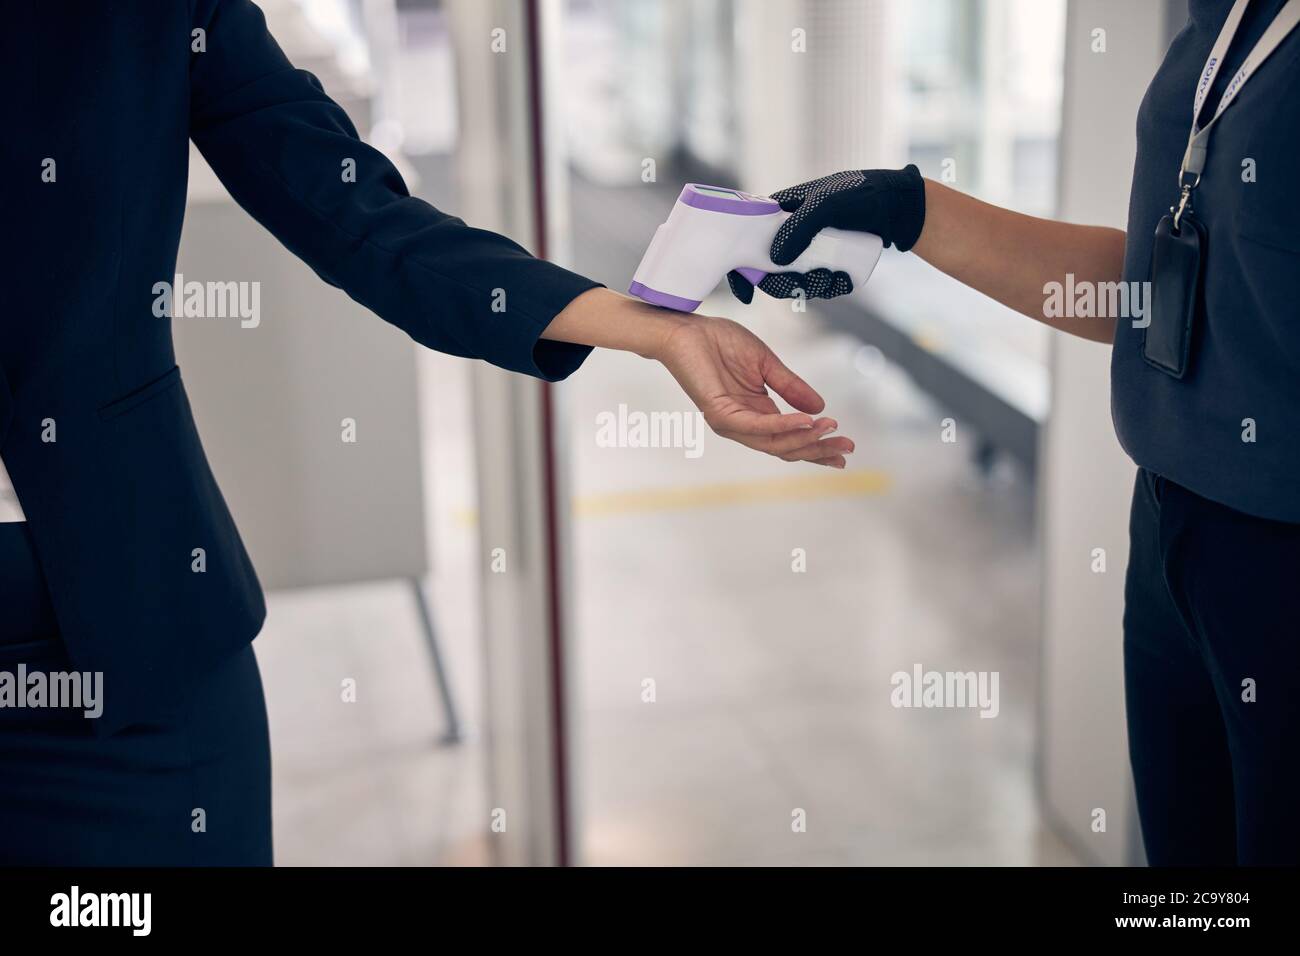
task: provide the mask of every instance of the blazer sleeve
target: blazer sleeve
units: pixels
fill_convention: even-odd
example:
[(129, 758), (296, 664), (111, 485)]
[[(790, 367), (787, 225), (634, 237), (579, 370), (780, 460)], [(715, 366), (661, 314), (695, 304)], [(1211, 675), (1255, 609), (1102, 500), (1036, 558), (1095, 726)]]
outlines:
[(190, 55), (190, 137), (238, 204), (325, 280), (432, 350), (486, 360), (506, 369), (555, 381), (573, 372), (591, 352), (590, 348), (539, 339), (544, 328), (574, 297), (600, 284), (534, 257), (506, 237), (473, 227), (410, 195), (397, 169), (378, 151), (362, 142), (344, 110), (325, 94), (316, 76), (293, 67), (268, 31), (261, 10), (250, 0), (195, 0), (193, 27), (202, 29), (205, 49)]

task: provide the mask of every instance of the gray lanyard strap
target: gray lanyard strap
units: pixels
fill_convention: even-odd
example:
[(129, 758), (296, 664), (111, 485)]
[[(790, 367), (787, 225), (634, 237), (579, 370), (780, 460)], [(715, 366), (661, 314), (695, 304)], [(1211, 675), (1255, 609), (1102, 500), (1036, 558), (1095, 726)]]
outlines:
[[(1258, 68), (1300, 22), (1300, 0), (1288, 0), (1244, 60), (1225, 88), (1212, 118), (1202, 128), (1197, 126), (1201, 109), (1243, 17), (1250, 0), (1236, 0), (1205, 63), (1194, 98), (1191, 132), (1179, 172), (1179, 186), (1182, 192), (1174, 223), (1176, 227), (1193, 189), (1198, 185), (1206, 163), (1210, 135), (1215, 124)], [(1186, 181), (1189, 173), (1193, 178), (1191, 182)]]

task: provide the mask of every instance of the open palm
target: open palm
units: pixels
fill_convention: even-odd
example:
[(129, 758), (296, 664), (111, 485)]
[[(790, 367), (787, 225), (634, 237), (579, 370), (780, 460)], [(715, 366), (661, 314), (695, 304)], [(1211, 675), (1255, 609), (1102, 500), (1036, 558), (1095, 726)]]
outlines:
[[(838, 468), (845, 467), (845, 455), (854, 451), (853, 441), (844, 437), (825, 437), (838, 426), (832, 418), (813, 418), (824, 409), (824, 402), (820, 395), (793, 372), (755, 335), (734, 321), (699, 315), (672, 332), (658, 357), (701, 412), (714, 433), (788, 461), (806, 461)], [(799, 411), (783, 414), (770, 394), (769, 389)]]

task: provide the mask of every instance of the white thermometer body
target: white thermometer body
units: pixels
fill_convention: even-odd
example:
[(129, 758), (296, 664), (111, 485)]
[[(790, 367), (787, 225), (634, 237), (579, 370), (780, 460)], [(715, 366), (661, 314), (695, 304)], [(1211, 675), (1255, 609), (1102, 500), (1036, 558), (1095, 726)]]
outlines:
[(786, 272), (806, 273), (818, 268), (847, 272), (855, 290), (866, 283), (881, 255), (882, 241), (874, 234), (824, 228), (794, 262), (783, 267), (772, 262), (768, 253), (777, 231), (790, 215), (773, 200), (725, 188), (686, 184), (665, 223), (659, 226), (636, 272), (628, 292), (648, 302), (681, 311), (694, 311), (727, 273), (735, 268), (756, 286), (767, 274)]

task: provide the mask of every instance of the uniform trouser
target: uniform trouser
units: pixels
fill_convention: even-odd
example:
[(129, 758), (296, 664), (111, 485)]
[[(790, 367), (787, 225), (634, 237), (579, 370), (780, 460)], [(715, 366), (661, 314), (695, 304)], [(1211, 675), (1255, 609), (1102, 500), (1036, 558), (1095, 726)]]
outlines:
[[(107, 735), (94, 732), (94, 675), (78, 681), (84, 692), (76, 706), (50, 706), (74, 700), (67, 691), (74, 668), (59, 640), (53, 607), (25, 523), (0, 523), (0, 768), (0, 865), (269, 865), (272, 860), (269, 739), (261, 680), (250, 644), (202, 674), (187, 676), (183, 704), (144, 723)], [(57, 700), (50, 690), (58, 680), (66, 690)], [(98, 694), (109, 698), (114, 689), (101, 683)], [(34, 693), (42, 678), (44, 674), (45, 698)]]
[(1146, 856), (1152, 865), (1300, 864), (1300, 584), (1300, 525), (1251, 517), (1201, 497), (1164, 478), (1139, 469), (1131, 515), (1131, 555), (1126, 581), (1124, 648), (1129, 747)]

